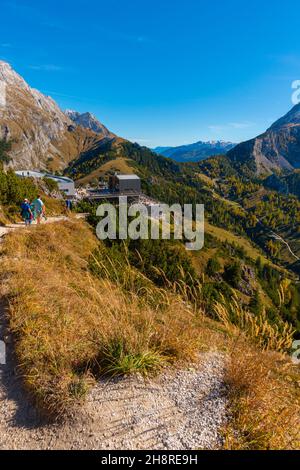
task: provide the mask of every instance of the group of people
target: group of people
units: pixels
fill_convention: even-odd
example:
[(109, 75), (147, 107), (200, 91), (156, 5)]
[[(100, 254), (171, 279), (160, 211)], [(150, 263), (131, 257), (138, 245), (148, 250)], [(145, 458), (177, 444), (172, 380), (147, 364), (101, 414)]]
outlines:
[(31, 224), (35, 219), (38, 225), (39, 224), (40, 224), (43, 217), (46, 219), (46, 210), (45, 205), (42, 200), (40, 194), (31, 204), (28, 199), (24, 199), (23, 203), (21, 205), (21, 216), (25, 223), (25, 225), (31, 225)]

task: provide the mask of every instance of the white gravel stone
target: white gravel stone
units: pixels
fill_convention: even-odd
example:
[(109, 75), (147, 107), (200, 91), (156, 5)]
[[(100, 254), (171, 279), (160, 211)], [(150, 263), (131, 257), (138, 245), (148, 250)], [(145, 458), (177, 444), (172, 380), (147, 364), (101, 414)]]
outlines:
[(217, 353), (201, 354), (199, 366), (184, 370), (167, 370), (159, 377), (148, 381), (138, 376), (99, 382), (89, 395), (85, 406), (79, 410), (73, 419), (62, 424), (51, 424), (43, 422), (25, 394), (9, 363), (5, 366), (0, 366), (0, 449), (166, 449), (173, 450), (196, 449), (214, 449), (220, 447), (222, 443), (221, 429), (227, 421), (226, 406), (226, 390), (223, 383), (224, 357)]

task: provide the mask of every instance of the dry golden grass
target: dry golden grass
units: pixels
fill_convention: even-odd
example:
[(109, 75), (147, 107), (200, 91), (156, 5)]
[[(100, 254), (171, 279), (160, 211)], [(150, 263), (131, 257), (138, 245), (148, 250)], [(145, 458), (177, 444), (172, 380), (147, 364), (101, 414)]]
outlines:
[(276, 265), (276, 266), (263, 255), (250, 241), (242, 236), (235, 234), (227, 230), (213, 225), (206, 221), (205, 224), (205, 228), (206, 232), (221, 241), (225, 241), (236, 244), (236, 245), (244, 250), (246, 255), (255, 262), (260, 257), (263, 263), (264, 264), (268, 264), (284, 272), (284, 268), (282, 268)]
[(231, 304), (216, 302), (215, 305), (215, 313), (226, 329), (231, 335), (237, 334), (241, 331), (245, 332), (245, 333), (249, 339), (259, 345), (260, 350), (272, 350), (283, 353), (289, 351), (291, 348), (295, 331), (290, 324), (283, 322), (280, 327), (276, 324), (271, 324), (267, 319), (265, 312), (258, 316), (254, 315), (245, 309), (239, 302), (237, 298), (233, 298)]
[(227, 351), (228, 358), (224, 382), (228, 385), (229, 409), (232, 418), (225, 432), (225, 449), (243, 450), (274, 449), (300, 449), (300, 367), (292, 365), (290, 358), (283, 354), (291, 349), (293, 338), (293, 328), (284, 322), (281, 328), (268, 322), (264, 313), (259, 316), (255, 316), (242, 308), (234, 298), (232, 304), (226, 307), (218, 302), (215, 305), (215, 311), (219, 319), (232, 339)]
[(42, 198), (45, 204), (46, 208), (47, 216), (57, 216), (62, 215), (65, 211), (65, 204), (64, 200), (56, 199), (47, 196), (43, 196)]
[(241, 335), (232, 342), (226, 371), (225, 380), (228, 387), (231, 420), (224, 433), (225, 437), (224, 448), (234, 450), (265, 450), (269, 449), (280, 450), (300, 449), (300, 368), (291, 364), (290, 360), (278, 353), (260, 351)]
[(124, 174), (130, 174), (134, 173), (134, 168), (130, 164), (130, 159), (122, 157), (117, 157), (117, 158), (109, 161), (105, 163), (85, 177), (79, 179), (76, 183), (78, 185), (84, 185), (88, 183), (93, 182), (94, 180), (104, 176), (111, 171), (117, 171)]
[(95, 374), (112, 373), (127, 373), (138, 370), (145, 374), (176, 360), (193, 360), (208, 335), (202, 315), (196, 315), (193, 309), (176, 294), (162, 296), (159, 303), (149, 302), (149, 297), (140, 292), (126, 293), (121, 286), (106, 279), (93, 278), (86, 261), (99, 243), (83, 221), (74, 220), (62, 223), (41, 226), (31, 230), (12, 233), (5, 240), (1, 271), (9, 274), (8, 279), (10, 328), (14, 335), (17, 360), (26, 387), (32, 394), (40, 406), (48, 413), (61, 414), (85, 394)]

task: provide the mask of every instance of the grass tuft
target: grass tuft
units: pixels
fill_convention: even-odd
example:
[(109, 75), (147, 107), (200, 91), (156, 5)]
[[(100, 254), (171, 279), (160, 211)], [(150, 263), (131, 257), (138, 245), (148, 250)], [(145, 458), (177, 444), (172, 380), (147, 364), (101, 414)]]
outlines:
[(104, 347), (99, 361), (101, 365), (102, 370), (111, 375), (126, 375), (134, 372), (138, 372), (145, 376), (160, 369), (166, 361), (168, 359), (153, 350), (134, 353), (129, 353), (123, 341), (118, 339), (109, 343), (106, 348)]
[[(135, 372), (145, 374), (154, 373), (167, 363), (195, 360), (200, 348), (210, 335), (210, 329), (200, 314), (196, 315), (194, 309), (177, 294), (157, 288), (144, 276), (129, 267), (121, 276), (112, 260), (101, 263), (102, 277), (91, 272), (89, 262), (99, 243), (85, 223), (76, 219), (63, 223), (39, 226), (32, 230), (15, 232), (6, 237), (3, 247), (3, 256), (0, 270), (8, 279), (10, 328), (14, 336), (17, 359), (25, 386), (46, 413), (61, 415), (86, 394), (92, 382), (91, 374), (125, 374)], [(113, 274), (103, 275), (109, 268)]]

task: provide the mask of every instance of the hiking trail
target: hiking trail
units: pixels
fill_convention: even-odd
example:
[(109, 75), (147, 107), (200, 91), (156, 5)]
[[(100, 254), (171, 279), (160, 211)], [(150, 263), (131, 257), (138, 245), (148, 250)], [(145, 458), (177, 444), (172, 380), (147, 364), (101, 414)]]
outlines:
[[(0, 449), (162, 449), (177, 450), (200, 449), (213, 449), (222, 447), (222, 431), (228, 419), (226, 391), (223, 378), (226, 358), (218, 352), (200, 353), (198, 362), (185, 370), (166, 368), (158, 377), (146, 379), (139, 375), (98, 381), (95, 387), (89, 393), (85, 404), (79, 408), (62, 423), (49, 423), (42, 418), (23, 389), (21, 379), (16, 372), (16, 365), (14, 361), (12, 341), (6, 329), (6, 318), (5, 283), (0, 284), (0, 340), (6, 341), (6, 365), (0, 365)], [(0, 238), (13, 230), (25, 228), (22, 224), (14, 224), (8, 227), (0, 227)], [(46, 223), (52, 223), (67, 220), (67, 217), (49, 217)]]

